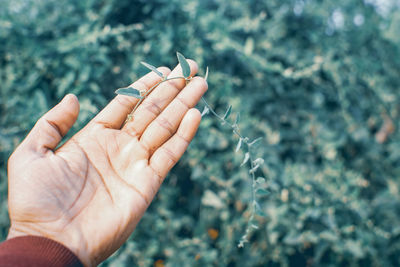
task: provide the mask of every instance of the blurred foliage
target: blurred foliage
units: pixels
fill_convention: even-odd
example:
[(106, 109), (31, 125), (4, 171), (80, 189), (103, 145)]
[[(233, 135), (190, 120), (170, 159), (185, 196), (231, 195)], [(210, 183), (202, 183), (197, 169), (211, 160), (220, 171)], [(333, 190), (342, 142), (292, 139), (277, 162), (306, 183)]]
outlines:
[(246, 226), (251, 196), (251, 181), (246, 167), (239, 167), (244, 157), (243, 152), (234, 153), (237, 137), (210, 115), (204, 118), (196, 138), (184, 158), (172, 171), (155, 200), (132, 236), (103, 266), (400, 266), (400, 137), (399, 133), (400, 89), (400, 18), (397, 7), (388, 1), (356, 0), (345, 1), (295, 0), (244, 1), (202, 0), (118, 0), (58, 0), (0, 0), (0, 221), (0, 236), (5, 239), (8, 227), (6, 162), (10, 154), (40, 116), (70, 91), (80, 98), (81, 114), (72, 133), (81, 127), (112, 98), (115, 89), (129, 84), (147, 71), (138, 63), (143, 60), (155, 65), (175, 65), (175, 51), (197, 60), (202, 70), (210, 66), (209, 89), (206, 98), (222, 114), (230, 103), (234, 113), (241, 112), (240, 128), (245, 136), (264, 138), (255, 153), (266, 161), (256, 174), (266, 178), (267, 196), (257, 196), (266, 217), (257, 217), (259, 227), (244, 248), (236, 248)]

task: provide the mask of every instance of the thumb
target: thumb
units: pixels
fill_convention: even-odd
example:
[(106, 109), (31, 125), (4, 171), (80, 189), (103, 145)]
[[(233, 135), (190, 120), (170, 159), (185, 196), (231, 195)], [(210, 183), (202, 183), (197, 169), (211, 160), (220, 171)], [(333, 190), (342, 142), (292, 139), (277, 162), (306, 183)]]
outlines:
[(62, 98), (64, 99), (39, 119), (31, 131), (21, 144), (41, 153), (45, 153), (49, 150), (54, 150), (60, 142), (63, 137), (68, 132), (75, 122), (79, 113), (79, 103), (77, 97), (71, 93)]

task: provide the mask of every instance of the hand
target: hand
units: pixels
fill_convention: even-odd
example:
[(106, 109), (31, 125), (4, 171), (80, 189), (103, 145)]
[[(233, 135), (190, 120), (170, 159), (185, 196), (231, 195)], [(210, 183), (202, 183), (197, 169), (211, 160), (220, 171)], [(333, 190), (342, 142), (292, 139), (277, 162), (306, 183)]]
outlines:
[[(26, 235), (35, 235), (50, 238), (63, 244), (76, 254), (86, 266), (96, 265), (105, 259), (121, 246), (134, 229), (157, 192), (168, 172), (180, 158), (197, 131), (201, 118), (199, 111), (193, 108), (207, 89), (207, 84), (203, 78), (195, 77), (186, 85), (184, 80), (178, 79), (162, 83), (147, 97), (135, 112), (133, 120), (122, 127), (124, 121), (138, 100), (128, 96), (117, 96), (87, 125), (56, 151), (57, 145), (76, 121), (79, 111), (79, 104), (76, 96), (68, 95), (57, 105), (42, 117), (9, 159), (9, 211), (11, 223), (8, 238)], [(157, 83), (161, 78), (152, 72), (135, 82), (132, 86), (140, 90), (147, 90)], [(162, 73), (171, 77), (182, 76), (179, 65), (171, 72), (165, 67), (159, 69)], [(196, 62), (190, 61), (193, 76), (197, 70)]]

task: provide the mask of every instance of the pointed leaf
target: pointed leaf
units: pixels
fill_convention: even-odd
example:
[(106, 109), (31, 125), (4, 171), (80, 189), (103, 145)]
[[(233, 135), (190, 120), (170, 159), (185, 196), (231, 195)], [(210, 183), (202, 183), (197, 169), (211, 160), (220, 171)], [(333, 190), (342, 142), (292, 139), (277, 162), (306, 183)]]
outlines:
[(179, 63), (180, 64), (182, 69), (182, 73), (185, 78), (187, 78), (189, 77), (191, 72), (189, 63), (188, 63), (186, 59), (181, 53), (177, 52), (177, 56)]
[(252, 162), (254, 163), (252, 164), (257, 165), (262, 165), (264, 163), (264, 159), (260, 158), (258, 158)]
[(116, 95), (117, 94), (129, 96), (135, 97), (136, 98), (141, 99), (142, 97), (139, 90), (136, 89), (131, 87), (127, 87), (125, 88), (120, 88), (115, 91)]
[(259, 137), (257, 138), (248, 144), (249, 146), (253, 145), (262, 139), (262, 137)]
[(259, 215), (260, 216), (265, 217), (267, 216), (263, 210), (262, 210), (260, 205), (257, 203), (255, 203), (255, 214)]
[(258, 229), (260, 228), (256, 225), (254, 224), (251, 224), (250, 227), (257, 230)]
[(240, 113), (237, 113), (235, 120), (235, 121), (234, 125), (238, 125), (238, 124), (240, 120)]
[(258, 188), (256, 191), (256, 194), (259, 196), (267, 196), (269, 192), (266, 190), (262, 188)]
[(242, 238), (239, 243), (238, 246), (238, 248), (243, 248), (245, 243), (248, 243), (248, 240), (246, 239), (247, 237), (246, 236), (242, 236)]
[(158, 76), (163, 77), (164, 77), (162, 73), (158, 70), (157, 69), (156, 67), (152, 65), (142, 61), (143, 62), (139, 62), (147, 68), (156, 73)]
[(245, 155), (244, 159), (240, 166), (242, 166), (247, 163), (250, 158), (250, 156), (249, 152), (246, 152)]
[(249, 173), (252, 174), (256, 172), (256, 171), (260, 166), (261, 165), (255, 165), (251, 170), (250, 168)]
[(262, 184), (266, 182), (265, 178), (261, 177), (258, 177), (256, 180), (256, 181), (258, 184)]
[(209, 69), (207, 65), (206, 69), (206, 73), (204, 78), (207, 82), (209, 71)]
[(231, 113), (232, 107), (231, 105), (230, 105), (225, 113), (223, 117), (224, 120), (228, 118)]
[(235, 152), (238, 152), (242, 144), (242, 138), (240, 138), (238, 142), (236, 147)]
[(201, 114), (202, 117), (207, 114), (209, 113), (209, 108), (206, 106), (205, 106)]

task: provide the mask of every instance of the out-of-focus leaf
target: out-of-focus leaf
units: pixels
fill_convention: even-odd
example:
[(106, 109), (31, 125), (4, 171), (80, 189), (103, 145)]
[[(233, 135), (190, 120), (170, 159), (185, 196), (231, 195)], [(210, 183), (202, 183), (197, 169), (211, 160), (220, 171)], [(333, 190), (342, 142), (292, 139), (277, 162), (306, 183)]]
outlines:
[(259, 137), (257, 138), (248, 144), (250, 146), (254, 145), (255, 144), (261, 140), (262, 138), (263, 137)]
[(232, 109), (232, 107), (230, 104), (229, 106), (225, 113), (223, 117), (224, 120), (228, 118), (231, 113)]
[(240, 113), (237, 113), (235, 120), (234, 125), (238, 125), (240, 121)]
[(262, 209), (260, 205), (256, 202), (254, 206), (255, 210), (255, 214), (259, 215), (260, 216), (264, 217), (268, 216), (266, 214)]
[(266, 182), (265, 178), (261, 177), (258, 177), (256, 180), (257, 183), (260, 184), (264, 184)]
[(250, 155), (248, 151), (247, 153), (246, 151), (245, 156), (240, 166), (242, 166), (247, 163), (250, 158)]
[(202, 199), (202, 203), (203, 205), (208, 206), (219, 209), (224, 207), (224, 205), (222, 201), (219, 196), (217, 196), (214, 192), (210, 190), (206, 190), (204, 194)]
[(238, 152), (240, 150), (242, 143), (243, 139), (241, 138), (240, 137), (236, 147), (235, 152)]
[(256, 191), (256, 195), (261, 196), (268, 196), (269, 194), (270, 193), (266, 190), (262, 188), (258, 188)]
[(256, 164), (258, 165), (253, 166), (249, 171), (250, 174), (252, 174), (256, 172), (260, 166), (261, 165)]

